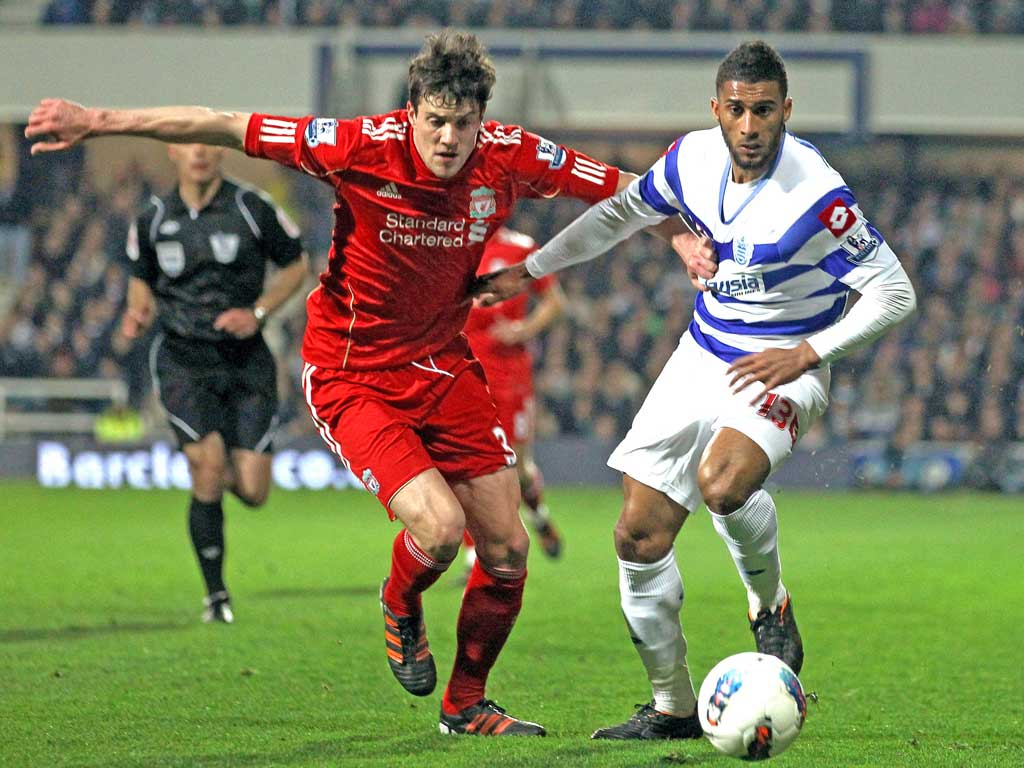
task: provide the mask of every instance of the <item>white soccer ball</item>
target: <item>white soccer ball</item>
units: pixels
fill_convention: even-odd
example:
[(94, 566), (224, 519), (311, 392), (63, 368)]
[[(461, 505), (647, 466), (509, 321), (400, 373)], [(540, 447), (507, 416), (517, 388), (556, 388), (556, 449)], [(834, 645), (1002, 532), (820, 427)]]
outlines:
[(798, 737), (806, 716), (806, 699), (799, 679), (785, 663), (775, 657), (752, 652), (732, 655), (718, 663), (709, 673), (700, 687), (697, 710), (702, 727), (707, 737), (718, 750), (728, 755), (748, 760), (763, 760), (780, 754)]

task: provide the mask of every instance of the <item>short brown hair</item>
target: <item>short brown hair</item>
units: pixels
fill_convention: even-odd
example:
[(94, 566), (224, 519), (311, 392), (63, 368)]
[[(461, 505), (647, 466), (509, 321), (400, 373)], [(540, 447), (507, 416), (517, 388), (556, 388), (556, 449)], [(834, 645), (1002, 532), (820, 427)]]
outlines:
[(778, 82), (783, 100), (788, 96), (788, 80), (785, 65), (781, 57), (775, 49), (763, 40), (746, 41), (733, 49), (720, 64), (716, 80), (716, 92), (720, 91), (726, 82), (737, 81), (745, 83), (764, 82)]
[(418, 108), (420, 100), (426, 96), (437, 98), (445, 105), (454, 106), (470, 100), (477, 102), (482, 113), (491, 94), (496, 78), (495, 69), (485, 47), (476, 36), (468, 33), (446, 30), (427, 37), (423, 49), (411, 62), (409, 68), (409, 100), (414, 108)]

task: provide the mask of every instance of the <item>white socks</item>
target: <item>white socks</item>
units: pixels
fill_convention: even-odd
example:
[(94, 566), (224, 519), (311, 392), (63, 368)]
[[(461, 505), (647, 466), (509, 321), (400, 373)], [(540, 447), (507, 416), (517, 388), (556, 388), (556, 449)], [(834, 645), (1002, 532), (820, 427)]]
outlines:
[(747, 587), (750, 615), (754, 617), (761, 608), (770, 608), (778, 605), (785, 599), (786, 591), (781, 581), (781, 567), (778, 549), (778, 526), (776, 508), (771, 496), (761, 488), (749, 497), (744, 505), (729, 515), (719, 515), (711, 512), (714, 527), (729, 549), (741, 578)]
[(621, 607), (635, 646), (640, 655), (652, 686), (656, 710), (681, 717), (689, 716), (695, 711), (696, 701), (686, 659), (687, 645), (680, 626), (679, 614), (683, 601), (683, 584), (674, 556), (674, 549), (665, 558), (650, 564), (619, 561)]

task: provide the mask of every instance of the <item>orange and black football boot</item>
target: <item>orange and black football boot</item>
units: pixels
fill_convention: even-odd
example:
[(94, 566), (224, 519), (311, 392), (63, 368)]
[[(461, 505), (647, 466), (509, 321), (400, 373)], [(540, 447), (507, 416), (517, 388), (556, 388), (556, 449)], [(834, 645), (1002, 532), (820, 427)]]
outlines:
[(468, 707), (453, 715), (448, 714), (441, 708), (439, 729), (442, 734), (496, 736), (500, 735), (515, 736), (546, 736), (546, 730), (540, 724), (518, 719), (506, 714), (506, 710), (487, 699), (482, 699), (476, 704)]
[(385, 579), (380, 588), (380, 601), (385, 623), (385, 635), (388, 663), (395, 677), (405, 690), (416, 696), (427, 696), (436, 688), (436, 669), (434, 659), (430, 651), (422, 615), (399, 617), (390, 611), (384, 601), (383, 595), (388, 579)]

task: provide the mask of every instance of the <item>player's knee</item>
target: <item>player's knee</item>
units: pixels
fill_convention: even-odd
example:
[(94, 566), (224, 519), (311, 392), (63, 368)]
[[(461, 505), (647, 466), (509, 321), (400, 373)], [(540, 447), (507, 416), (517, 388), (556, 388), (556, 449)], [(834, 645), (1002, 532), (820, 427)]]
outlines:
[(715, 471), (702, 465), (698, 473), (698, 483), (703, 499), (710, 510), (717, 514), (724, 515), (732, 513), (743, 505), (752, 492), (731, 473)]
[(646, 515), (628, 514), (629, 510), (624, 510), (614, 529), (615, 546), (618, 556), (624, 561), (645, 563), (654, 562), (663, 558), (671, 550), (674, 540), (673, 531), (663, 530), (657, 526), (653, 517)]
[(234, 494), (243, 505), (250, 508), (258, 508), (263, 506), (267, 501), (269, 494), (269, 487), (264, 485), (256, 488), (244, 488), (236, 486), (233, 490)]
[(526, 529), (520, 524), (503, 535), (487, 535), (476, 539), (477, 555), (483, 562), (492, 567), (511, 570), (519, 570), (526, 567), (530, 543)]
[(464, 525), (456, 521), (438, 520), (419, 536), (423, 540), (418, 542), (420, 546), (427, 555), (437, 562), (446, 563), (453, 561), (456, 557), (463, 541)]

